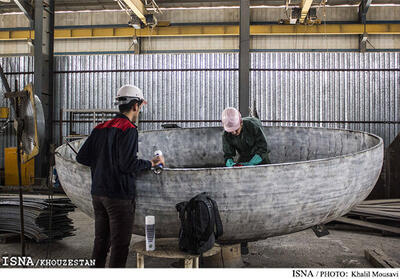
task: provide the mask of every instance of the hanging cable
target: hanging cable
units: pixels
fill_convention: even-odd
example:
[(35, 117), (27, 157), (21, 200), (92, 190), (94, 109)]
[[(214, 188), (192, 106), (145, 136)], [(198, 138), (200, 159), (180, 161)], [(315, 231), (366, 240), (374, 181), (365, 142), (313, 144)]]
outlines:
[(326, 8), (326, 4), (327, 0), (322, 0), (321, 3), (323, 7), (324, 26), (324, 38), (326, 49), (327, 54), (328, 52), (328, 47), (327, 30), (327, 23)]
[(120, 0), (115, 0), (118, 4), (122, 10), (123, 10), (130, 16), (133, 14), (130, 11), (129, 7), (127, 7), (125, 3)]
[(290, 20), (290, 17), (288, 13), (290, 2), (290, 0), (286, 0), (285, 9), (285, 14), (288, 20)]
[(370, 41), (368, 37), (367, 39), (367, 43), (374, 49), (376, 49), (372, 43)]
[(162, 15), (162, 12), (155, 0), (145, 0), (145, 5), (146, 7), (150, 7), (157, 13), (161, 13)]
[(54, 200), (53, 198), (54, 192), (53, 185), (52, 180), (53, 182), (53, 167), (51, 164), (50, 167), (48, 181), (48, 198), (50, 205), (50, 212), (49, 217), (48, 232), (49, 230), (48, 236), (49, 238), (47, 243), (46, 252), (46, 259), (49, 259), (51, 255), (50, 253), (51, 249), (51, 244), (53, 241), (53, 204)]
[(3, 125), (2, 123), (2, 126), (0, 128), (0, 134), (4, 134), (6, 130), (11, 122), (10, 118), (9, 120), (8, 118)]

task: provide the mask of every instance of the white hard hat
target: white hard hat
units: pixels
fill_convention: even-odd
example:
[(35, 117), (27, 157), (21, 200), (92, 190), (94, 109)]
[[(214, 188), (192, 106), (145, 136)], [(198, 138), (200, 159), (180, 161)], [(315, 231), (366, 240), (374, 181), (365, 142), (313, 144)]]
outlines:
[(127, 104), (133, 100), (136, 99), (141, 101), (145, 104), (147, 104), (147, 102), (144, 98), (142, 90), (136, 86), (132, 85), (124, 85), (119, 89), (117, 93), (115, 105), (120, 105)]

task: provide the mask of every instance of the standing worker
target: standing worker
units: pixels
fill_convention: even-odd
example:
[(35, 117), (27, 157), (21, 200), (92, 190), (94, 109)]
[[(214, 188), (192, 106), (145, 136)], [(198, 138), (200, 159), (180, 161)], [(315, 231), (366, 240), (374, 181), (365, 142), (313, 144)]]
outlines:
[(96, 260), (95, 267), (105, 267), (106, 260), (108, 252), (111, 246), (109, 267), (125, 267), (131, 238), (135, 209), (136, 172), (147, 170), (159, 164), (165, 164), (162, 156), (156, 157), (149, 161), (137, 158), (138, 146), (138, 133), (137, 128), (134, 124), (138, 119), (142, 105), (148, 103), (144, 100), (142, 90), (135, 86), (125, 85), (118, 90), (115, 104), (119, 106), (120, 113), (112, 120), (99, 124), (92, 132), (80, 150), (76, 158), (78, 162), (91, 168), (92, 180), (91, 192), (95, 218), (95, 237), (92, 257)]
[[(239, 166), (248, 166), (262, 164), (269, 164), (270, 162), (268, 154), (269, 152), (265, 135), (264, 134), (261, 122), (259, 119), (251, 117), (246, 117), (242, 119), (240, 112), (236, 109), (232, 107), (227, 107), (222, 114), (222, 120), (224, 131), (222, 138), (225, 163), (227, 167)], [(240, 155), (237, 163), (233, 162), (237, 152)]]

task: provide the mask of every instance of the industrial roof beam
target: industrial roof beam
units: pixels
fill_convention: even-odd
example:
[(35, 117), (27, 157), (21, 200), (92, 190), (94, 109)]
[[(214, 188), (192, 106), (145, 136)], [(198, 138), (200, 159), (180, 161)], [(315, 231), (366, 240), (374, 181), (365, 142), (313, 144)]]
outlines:
[(249, 85), (250, 51), (250, 0), (240, 0), (240, 28), (239, 61), (239, 110), (243, 116), (249, 116), (249, 106), (250, 102), (249, 93)]
[(142, 1), (140, 0), (122, 0), (133, 12), (145, 25), (146, 23), (146, 18), (145, 16), (147, 13), (146, 9)]
[[(239, 36), (239, 26), (231, 25), (198, 25), (196, 26), (174, 26), (156, 27), (153, 29), (148, 28), (136, 30), (129, 27), (68, 28), (55, 29), (55, 39), (103, 38), (132, 38), (132, 36), (141, 37), (174, 37), (229, 36)], [(367, 34), (388, 35), (400, 35), (400, 24), (393, 24), (386, 23), (382, 24), (338, 24), (318, 25), (307, 26), (305, 25), (279, 25), (275, 24), (267, 25), (250, 25), (250, 35), (253, 36), (295, 35), (359, 35), (364, 33), (364, 26)], [(25, 40), (36, 37), (34, 31), (30, 30), (10, 30), (0, 30), (0, 41), (4, 40)]]
[(26, 0), (14, 0), (15, 3), (19, 8), (25, 15), (29, 20), (31, 24), (32, 25), (33, 25), (34, 19), (34, 9), (30, 3)]
[(300, 5), (301, 11), (301, 16), (299, 20), (300, 23), (304, 23), (304, 22), (311, 7), (313, 0), (302, 0)]

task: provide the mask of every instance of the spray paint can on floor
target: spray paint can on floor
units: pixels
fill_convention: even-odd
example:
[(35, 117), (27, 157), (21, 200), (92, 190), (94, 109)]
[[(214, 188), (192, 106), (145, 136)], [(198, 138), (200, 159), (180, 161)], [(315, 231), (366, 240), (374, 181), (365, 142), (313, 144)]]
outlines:
[(145, 227), (146, 245), (146, 251), (154, 251), (155, 249), (155, 217), (153, 216), (146, 216), (145, 219)]

